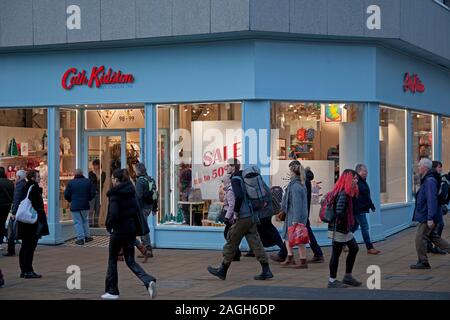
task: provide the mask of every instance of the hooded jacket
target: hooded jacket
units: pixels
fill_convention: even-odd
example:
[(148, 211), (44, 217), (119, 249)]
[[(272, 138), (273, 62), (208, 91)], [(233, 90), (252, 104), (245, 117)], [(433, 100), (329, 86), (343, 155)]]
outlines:
[(429, 170), (424, 176), (421, 180), (421, 185), (416, 195), (416, 200), (414, 214), (414, 221), (422, 223), (429, 221), (433, 221), (436, 223), (442, 222), (443, 218), (442, 212), (440, 207), (438, 203), (438, 187), (440, 183), (441, 178), (437, 172), (433, 170)]

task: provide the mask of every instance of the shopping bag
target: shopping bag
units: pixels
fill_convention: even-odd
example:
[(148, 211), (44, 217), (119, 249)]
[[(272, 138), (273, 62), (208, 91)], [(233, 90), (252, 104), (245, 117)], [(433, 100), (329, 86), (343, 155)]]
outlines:
[(26, 198), (22, 200), (18, 208), (16, 215), (16, 220), (27, 224), (32, 224), (36, 223), (38, 217), (37, 212), (33, 207), (30, 199), (29, 198), (29, 194), (33, 186), (31, 186), (28, 191)]
[(298, 224), (293, 225), (288, 228), (288, 238), (289, 244), (292, 248), (296, 245), (309, 243), (309, 240), (308, 231), (305, 225), (300, 223), (296, 223)]

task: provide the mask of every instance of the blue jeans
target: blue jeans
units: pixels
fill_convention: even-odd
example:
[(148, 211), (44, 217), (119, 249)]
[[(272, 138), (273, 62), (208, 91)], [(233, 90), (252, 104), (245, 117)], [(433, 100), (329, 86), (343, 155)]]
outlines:
[(80, 211), (72, 211), (72, 215), (77, 238), (77, 240), (85, 240), (85, 238), (90, 236), (89, 223), (88, 219), (89, 215), (89, 210), (84, 210)]
[(354, 215), (355, 219), (355, 223), (352, 229), (352, 233), (356, 232), (359, 226), (361, 226), (361, 232), (362, 236), (367, 248), (367, 250), (373, 249), (374, 247), (370, 239), (369, 228), (369, 226), (366, 215), (365, 213), (359, 213), (361, 214), (356, 214)]

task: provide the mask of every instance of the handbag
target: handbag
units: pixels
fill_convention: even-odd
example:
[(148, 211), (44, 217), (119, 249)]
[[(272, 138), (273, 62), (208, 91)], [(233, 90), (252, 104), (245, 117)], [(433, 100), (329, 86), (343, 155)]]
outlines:
[(30, 224), (35, 224), (37, 220), (38, 216), (37, 211), (33, 208), (32, 203), (29, 197), (30, 192), (33, 187), (33, 184), (29, 189), (27, 193), (27, 195), (25, 199), (21, 201), (16, 214), (16, 220), (23, 223)]
[(305, 225), (300, 223), (296, 223), (288, 228), (288, 238), (289, 244), (292, 248), (296, 245), (305, 244), (309, 243), (309, 238), (308, 231)]

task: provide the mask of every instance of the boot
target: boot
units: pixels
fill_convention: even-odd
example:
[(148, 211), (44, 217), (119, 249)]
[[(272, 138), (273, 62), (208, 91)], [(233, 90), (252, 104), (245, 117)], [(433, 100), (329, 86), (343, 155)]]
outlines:
[(286, 259), (282, 262), (279, 264), (283, 267), (287, 267), (291, 265), (295, 265), (294, 256), (292, 255), (288, 255)]
[(219, 268), (215, 268), (211, 266), (208, 266), (207, 271), (208, 269), (208, 272), (222, 280), (224, 280), (226, 279), (227, 271), (230, 265), (229, 264), (227, 265), (222, 262), (221, 266)]
[(147, 262), (148, 258), (150, 257), (147, 249), (144, 245), (141, 244), (136, 246), (138, 250), (142, 253), (143, 259), (144, 257), (143, 263)]
[(273, 275), (269, 267), (269, 264), (267, 263), (261, 263), (262, 269), (262, 273), (254, 277), (255, 280), (264, 280), (268, 279), (273, 278)]
[(293, 266), (293, 268), (298, 269), (304, 269), (308, 268), (307, 260), (305, 259), (300, 259), (300, 264)]

